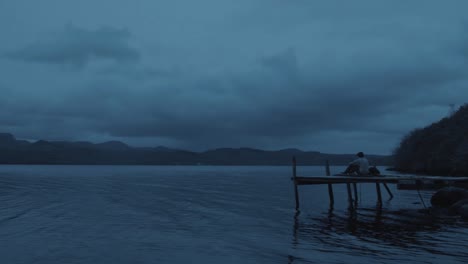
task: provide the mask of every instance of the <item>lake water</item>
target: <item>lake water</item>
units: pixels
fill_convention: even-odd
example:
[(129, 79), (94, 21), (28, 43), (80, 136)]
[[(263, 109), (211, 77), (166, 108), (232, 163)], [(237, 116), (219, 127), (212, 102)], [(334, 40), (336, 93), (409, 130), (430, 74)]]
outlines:
[[(1, 263), (15, 264), (20, 263), (201, 263), (462, 263), (468, 263), (468, 223), (456, 217), (436, 217), (428, 214), (423, 205), (429, 206), (432, 191), (421, 192), (422, 201), (416, 191), (403, 191), (391, 186), (395, 199), (384, 202), (382, 210), (377, 210), (375, 184), (362, 184), (358, 188), (361, 197), (357, 211), (348, 211), (345, 185), (335, 187), (335, 207), (329, 210), (327, 186), (300, 186), (301, 214), (295, 215), (293, 186), (290, 180), (291, 167), (167, 166), (5, 166), (0, 166), (0, 249)], [(297, 167), (300, 176), (324, 175), (324, 167)], [(332, 174), (344, 169), (339, 167), (332, 167)]]

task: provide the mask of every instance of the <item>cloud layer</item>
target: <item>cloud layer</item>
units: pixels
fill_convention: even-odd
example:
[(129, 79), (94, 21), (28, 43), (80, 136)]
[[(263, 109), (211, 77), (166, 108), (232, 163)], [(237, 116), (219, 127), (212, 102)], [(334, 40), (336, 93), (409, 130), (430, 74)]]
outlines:
[[(168, 3), (155, 3), (147, 1), (139, 16), (133, 15), (117, 26), (101, 27), (101, 17), (96, 16), (88, 21), (83, 17), (61, 30), (39, 32), (40, 41), (17, 41), (18, 45), (33, 43), (8, 54), (9, 60), (0, 60), (0, 69), (9, 74), (0, 84), (3, 95), (0, 100), (0, 130), (26, 138), (93, 140), (123, 140), (134, 145), (165, 145), (197, 150), (228, 146), (236, 147), (245, 146), (273, 149), (291, 147), (328, 152), (354, 152), (358, 149), (375, 153), (390, 153), (403, 135), (411, 130), (434, 122), (448, 114), (451, 104), (460, 105), (468, 101), (468, 84), (467, 27), (459, 5), (468, 5), (461, 2), (451, 6), (429, 1), (424, 6), (409, 4), (376, 4), (372, 1), (364, 1), (337, 9), (330, 3), (313, 4), (302, 0), (291, 4), (273, 0), (268, 6), (264, 1), (240, 1), (235, 7), (226, 2), (214, 4), (216, 13), (207, 8), (213, 2), (203, 1), (187, 9)], [(41, 64), (52, 64), (80, 69), (80, 71), (64, 71), (59, 67), (37, 67)], [(117, 3), (115, 10), (122, 17), (123, 7)], [(105, 24), (118, 23), (113, 18)]]
[(85, 66), (93, 60), (110, 60), (121, 63), (137, 61), (140, 55), (138, 51), (129, 45), (130, 34), (128, 30), (117, 29), (109, 27), (104, 27), (93, 30), (88, 30), (69, 24), (63, 30), (46, 39), (9, 53), (7, 55), (8, 58), (15, 59), (27, 62), (66, 65), (81, 68)]

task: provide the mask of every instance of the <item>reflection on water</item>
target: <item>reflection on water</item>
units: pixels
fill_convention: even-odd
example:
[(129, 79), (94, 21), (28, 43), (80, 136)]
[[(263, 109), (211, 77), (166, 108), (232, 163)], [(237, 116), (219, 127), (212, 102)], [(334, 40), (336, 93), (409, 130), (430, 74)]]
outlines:
[[(299, 212), (294, 213), (292, 246), (296, 248), (308, 247), (323, 253), (336, 253), (340, 254), (347, 253), (353, 256), (360, 256), (373, 255), (381, 261), (387, 260), (391, 262), (395, 260), (395, 247), (407, 251), (421, 251), (430, 254), (444, 255), (463, 261), (467, 260), (468, 254), (462, 241), (445, 241), (439, 238), (439, 232), (448, 232), (447, 227), (452, 228), (451, 232), (457, 232), (458, 227), (466, 234), (467, 223), (452, 217), (441, 218), (430, 213), (429, 209), (397, 210), (389, 210), (378, 204), (372, 208), (363, 208), (349, 207), (348, 210), (337, 212), (331, 206), (326, 215), (316, 216), (303, 215)], [(303, 258), (288, 257), (288, 263), (308, 263)], [(429, 257), (425, 263), (436, 263)], [(446, 245), (441, 247), (442, 240)], [(424, 258), (419, 260), (424, 262)]]
[[(384, 242), (392, 245), (404, 247), (409, 244), (413, 245), (418, 242), (415, 235), (418, 231), (437, 231), (440, 227), (431, 216), (420, 212), (396, 211), (395, 212), (387, 211), (384, 213), (383, 209), (378, 206), (374, 209), (367, 209), (349, 210), (343, 215), (336, 213), (332, 210), (329, 210), (327, 216), (322, 218), (309, 217), (302, 222), (298, 215), (294, 217), (295, 221), (294, 228), (295, 237), (301, 236), (303, 238), (310, 236), (320, 240), (323, 244), (338, 245), (332, 240), (325, 239), (320, 235), (326, 235), (331, 233), (338, 234), (350, 234), (357, 238), (365, 241)], [(314, 232), (319, 229), (321, 232)]]

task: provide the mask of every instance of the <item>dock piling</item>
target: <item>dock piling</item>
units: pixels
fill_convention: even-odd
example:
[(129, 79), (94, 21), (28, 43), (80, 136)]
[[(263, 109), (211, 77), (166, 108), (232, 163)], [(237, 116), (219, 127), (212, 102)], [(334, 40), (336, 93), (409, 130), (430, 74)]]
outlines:
[(356, 183), (353, 183), (354, 197), (354, 201), (356, 205), (358, 201), (358, 196), (357, 185)]
[(381, 193), (380, 184), (378, 181), (376, 184), (377, 195), (378, 197), (378, 203), (381, 207), (382, 203), (382, 197)]
[(350, 208), (351, 207), (353, 207), (353, 199), (351, 190), (351, 186), (350, 183), (345, 184), (347, 185), (348, 200)]
[[(330, 207), (332, 208), (334, 204), (334, 197), (332, 184), (328, 184), (328, 191), (329, 195)], [(326, 176), (331, 176), (330, 169), (329, 161), (327, 159), (326, 161)]]
[(299, 199), (297, 183), (296, 165), (296, 158), (294, 155), (292, 160), (293, 166), (293, 178), (292, 178), (294, 183), (295, 199), (295, 203), (296, 207), (295, 208), (297, 212), (299, 209)]

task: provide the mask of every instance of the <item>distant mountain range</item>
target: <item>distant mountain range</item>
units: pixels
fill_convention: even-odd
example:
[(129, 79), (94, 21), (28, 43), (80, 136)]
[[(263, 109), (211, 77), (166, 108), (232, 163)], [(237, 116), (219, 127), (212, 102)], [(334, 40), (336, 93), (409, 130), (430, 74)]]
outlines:
[[(169, 148), (161, 146), (155, 147), (132, 147), (118, 141), (111, 141), (97, 144), (83, 141), (47, 141), (41, 140), (34, 142), (16, 139), (12, 134), (0, 133), (0, 164), (77, 164), (102, 165), (106, 164), (113, 165), (291, 165), (291, 157), (296, 156), (298, 165), (324, 165), (327, 159), (333, 165), (345, 165), (355, 158), (354, 154), (327, 154), (314, 151), (302, 151), (298, 149), (286, 149), (275, 151), (268, 151), (250, 148), (222, 148), (199, 152), (195, 152)], [(368, 155), (370, 162), (376, 165), (392, 165), (392, 156)]]

